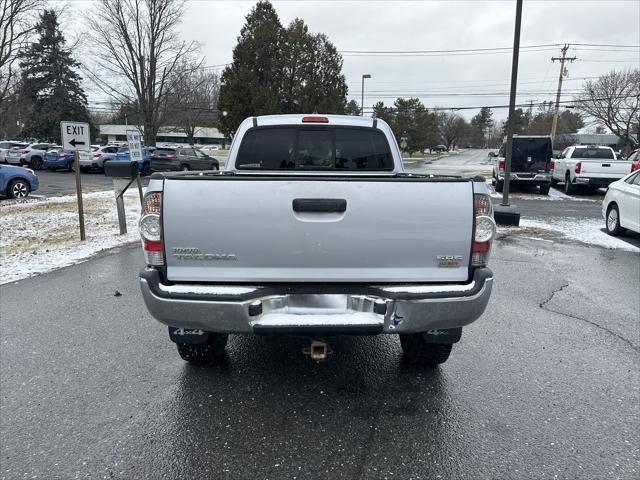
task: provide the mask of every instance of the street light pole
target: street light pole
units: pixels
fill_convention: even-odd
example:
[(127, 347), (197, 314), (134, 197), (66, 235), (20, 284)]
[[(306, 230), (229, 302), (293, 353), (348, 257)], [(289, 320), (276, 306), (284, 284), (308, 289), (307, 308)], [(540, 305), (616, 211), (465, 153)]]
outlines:
[(516, 98), (519, 50), (521, 26), (522, 8), (523, 0), (516, 0), (516, 13), (512, 62), (511, 83), (509, 109), (509, 114), (507, 126), (507, 143), (506, 143), (504, 180), (502, 206), (509, 206), (509, 194), (511, 167), (515, 106)]
[(360, 104), (361, 112), (361, 116), (364, 116), (364, 82), (365, 78), (370, 79), (372, 75), (368, 74), (363, 74), (362, 77), (362, 81), (361, 100), (361, 106)]

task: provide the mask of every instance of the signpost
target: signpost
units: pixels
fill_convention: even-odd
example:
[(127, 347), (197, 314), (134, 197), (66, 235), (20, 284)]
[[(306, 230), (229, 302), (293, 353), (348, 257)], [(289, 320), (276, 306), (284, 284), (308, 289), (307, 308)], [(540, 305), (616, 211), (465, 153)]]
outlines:
[(62, 144), (64, 148), (73, 149), (74, 153), (74, 165), (76, 184), (77, 197), (79, 220), (80, 234), (81, 242), (86, 240), (84, 220), (84, 215), (80, 172), (79, 157), (78, 150), (90, 151), (90, 128), (88, 123), (80, 122), (75, 122), (61, 121), (61, 130)]
[[(143, 165), (144, 161), (141, 142), (141, 136), (139, 130), (134, 128), (128, 128), (126, 131), (127, 139), (130, 155), (130, 160), (137, 162), (139, 166)], [(136, 177), (140, 200), (142, 206), (143, 197), (142, 190), (142, 186), (139, 173), (137, 177)]]

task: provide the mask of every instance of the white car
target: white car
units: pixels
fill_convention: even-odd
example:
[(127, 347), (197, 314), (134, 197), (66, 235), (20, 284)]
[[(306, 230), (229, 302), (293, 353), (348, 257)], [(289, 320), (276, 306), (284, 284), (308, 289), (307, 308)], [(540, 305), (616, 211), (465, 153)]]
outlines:
[(28, 144), (27, 143), (12, 141), (2, 141), (0, 144), (0, 163), (7, 163), (6, 157), (8, 152), (13, 148), (17, 149), (21, 149), (25, 148)]
[(640, 171), (636, 171), (621, 179), (610, 184), (602, 204), (602, 212), (607, 232), (611, 235), (620, 235), (624, 233), (625, 229), (640, 233)]

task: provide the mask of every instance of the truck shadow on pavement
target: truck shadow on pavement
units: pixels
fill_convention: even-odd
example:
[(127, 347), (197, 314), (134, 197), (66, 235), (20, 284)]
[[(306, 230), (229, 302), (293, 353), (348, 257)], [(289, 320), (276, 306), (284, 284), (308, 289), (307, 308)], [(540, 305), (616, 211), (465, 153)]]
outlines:
[[(180, 416), (168, 415), (171, 443), (163, 445), (169, 456), (178, 451), (189, 452), (189, 460), (182, 464), (182, 478), (200, 478), (204, 472), (219, 474), (231, 466), (236, 472), (233, 476), (243, 478), (250, 472), (254, 477), (307, 478), (323, 472), (323, 478), (367, 478), (366, 469), (380, 460), (394, 438), (402, 437), (404, 443), (413, 436), (416, 447), (447, 460), (447, 448), (441, 447), (456, 442), (447, 421), (456, 414), (447, 394), (447, 375), (439, 368), (429, 370), (408, 365), (403, 361), (397, 336), (357, 337), (335, 337), (328, 340), (334, 352), (325, 363), (315, 363), (302, 354), (302, 348), (309, 344), (306, 339), (294, 337), (235, 336), (230, 338), (227, 359), (218, 365), (203, 368), (185, 364), (171, 410)], [(236, 462), (247, 467), (243, 474)], [(203, 470), (203, 461), (209, 466)]]

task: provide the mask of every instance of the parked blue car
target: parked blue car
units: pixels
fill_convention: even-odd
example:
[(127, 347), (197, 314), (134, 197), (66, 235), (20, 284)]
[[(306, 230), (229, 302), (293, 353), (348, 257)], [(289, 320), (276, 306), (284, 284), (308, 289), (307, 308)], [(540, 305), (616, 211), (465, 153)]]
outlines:
[[(143, 158), (143, 162), (139, 164), (139, 170), (142, 175), (149, 175), (152, 173), (150, 164), (150, 160), (151, 154), (155, 151), (156, 147), (143, 147), (142, 150)], [(128, 150), (126, 151), (120, 152), (115, 156), (114, 161), (130, 161), (130, 154)]]
[(38, 178), (35, 174), (33, 170), (21, 167), (6, 165), (0, 165), (0, 194), (10, 198), (23, 198), (28, 196), (30, 192), (37, 190), (39, 186)]
[[(55, 149), (47, 151), (44, 157), (44, 167), (50, 170), (62, 169), (73, 170), (74, 158), (74, 151), (71, 149)], [(79, 154), (79, 159), (81, 162), (86, 159), (91, 159), (91, 153), (82, 151)]]

